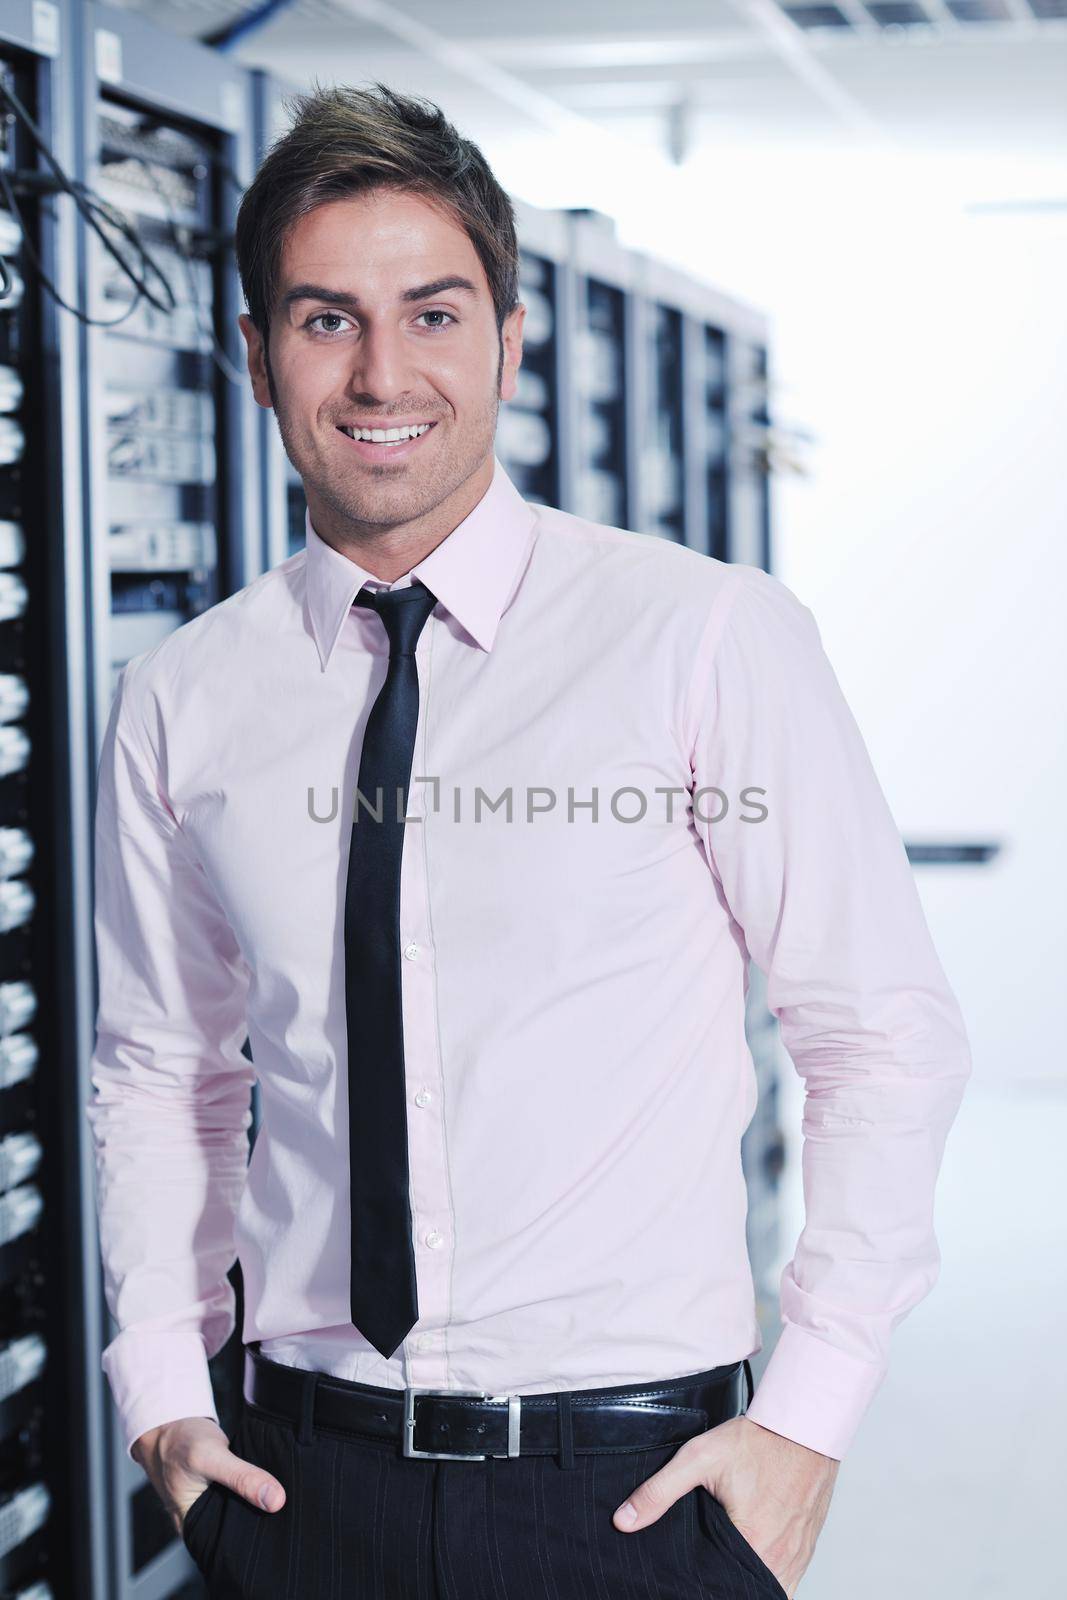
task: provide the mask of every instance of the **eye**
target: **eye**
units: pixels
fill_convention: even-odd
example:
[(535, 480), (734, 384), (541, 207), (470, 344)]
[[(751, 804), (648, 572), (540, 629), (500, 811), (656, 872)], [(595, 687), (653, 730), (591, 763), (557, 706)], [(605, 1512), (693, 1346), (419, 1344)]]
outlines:
[[(431, 309), (419, 314), (420, 317), (446, 318), (448, 323), (436, 323), (431, 326), (433, 331), (439, 331), (449, 323), (456, 323), (459, 319), (452, 314), (441, 309)], [(306, 320), (304, 327), (311, 329), (323, 319), (332, 319), (337, 323), (343, 323), (344, 319), (340, 313), (325, 311), (313, 315)], [(325, 337), (330, 337), (344, 328), (321, 328), (314, 331)]]
[[(310, 328), (317, 322), (324, 318), (331, 318), (341, 322), (341, 313), (325, 312), (315, 314), (307, 319), (305, 327)], [(316, 330), (325, 333), (327, 337), (332, 332), (337, 330)]]

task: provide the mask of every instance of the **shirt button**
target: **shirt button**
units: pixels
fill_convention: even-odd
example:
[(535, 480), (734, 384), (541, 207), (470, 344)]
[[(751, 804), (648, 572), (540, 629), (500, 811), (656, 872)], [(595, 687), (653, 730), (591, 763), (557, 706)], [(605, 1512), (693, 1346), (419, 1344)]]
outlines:
[(437, 1230), (433, 1230), (425, 1236), (425, 1242), (429, 1248), (438, 1248), (443, 1242), (443, 1236)]
[(417, 957), (419, 948), (417, 944), (413, 942), (407, 945), (404, 950), (404, 954), (407, 959), (413, 960)]
[(424, 1089), (420, 1089), (414, 1097), (415, 1103), (418, 1107), (423, 1107), (430, 1103), (431, 1097), (430, 1092)]

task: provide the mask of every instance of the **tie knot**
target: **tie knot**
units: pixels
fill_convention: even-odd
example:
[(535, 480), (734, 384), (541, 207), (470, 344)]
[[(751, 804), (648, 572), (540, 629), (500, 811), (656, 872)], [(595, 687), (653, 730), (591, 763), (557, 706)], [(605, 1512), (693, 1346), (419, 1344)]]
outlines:
[(378, 591), (362, 591), (352, 603), (377, 611), (386, 629), (390, 643), (390, 657), (414, 655), (417, 642), (425, 623), (437, 602), (436, 596), (418, 579), (413, 579), (411, 585), (397, 589)]

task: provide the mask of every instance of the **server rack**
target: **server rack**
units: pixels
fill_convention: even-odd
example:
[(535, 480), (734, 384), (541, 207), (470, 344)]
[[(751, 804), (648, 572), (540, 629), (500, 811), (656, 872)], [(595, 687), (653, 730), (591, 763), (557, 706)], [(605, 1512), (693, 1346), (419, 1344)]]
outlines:
[(692, 319), (689, 326), (693, 370), (700, 374), (692, 400), (693, 415), (699, 418), (700, 446), (695, 453), (695, 474), (690, 474), (697, 506), (693, 526), (697, 531), (697, 547), (721, 560), (729, 559), (731, 544), (740, 548), (740, 541), (731, 527), (729, 483), (729, 388), (727, 380), (727, 337), (721, 322)]
[(667, 300), (642, 298), (642, 335), (647, 344), (649, 383), (645, 398), (640, 443), (639, 481), (642, 499), (642, 526), (647, 531), (677, 542), (685, 543), (687, 508), (685, 474), (686, 463), (684, 333), (684, 312)]
[(614, 220), (594, 211), (576, 208), (563, 212), (569, 232), (567, 325), (570, 338), (566, 392), (571, 400), (564, 424), (573, 443), (573, 473), (566, 510), (617, 527), (636, 527), (640, 519), (641, 493), (640, 460), (642, 416), (641, 396), (647, 392), (647, 349), (642, 337), (643, 305), (635, 291), (636, 255), (617, 242)]
[[(265, 567), (270, 568), (304, 548), (306, 504), (301, 480), (284, 451), (274, 412), (257, 406), (257, 431), (262, 515), (265, 537)], [(289, 125), (285, 97), (297, 91), (295, 87), (260, 69), (251, 71), (253, 162), (258, 167), (270, 145)]]
[(598, 520), (675, 540), (716, 558), (770, 567), (768, 324), (756, 309), (643, 252), (624, 248), (615, 237), (613, 220), (593, 211), (565, 211), (570, 247), (559, 273), (558, 391), (561, 395), (560, 506)]
[(645, 354), (646, 387), (638, 402), (642, 424), (638, 433), (638, 498), (634, 523), (638, 530), (702, 549), (699, 527), (702, 505), (693, 495), (691, 471), (703, 438), (701, 396), (693, 383), (700, 370), (691, 347), (692, 306), (701, 298), (702, 286), (656, 258), (634, 251), (633, 275), (640, 312), (637, 319)]
[(533, 503), (561, 506), (568, 501), (574, 471), (570, 437), (564, 431), (570, 374), (565, 356), (572, 336), (568, 321), (571, 299), (568, 277), (569, 232), (561, 214), (537, 208), (513, 198), (520, 252), (519, 297), (527, 307), (523, 330), (523, 356), (514, 397), (500, 407), (495, 451), (525, 499)]
[(727, 342), (728, 428), (728, 521), (731, 559), (772, 569), (770, 484), (772, 464), (769, 401), (769, 353), (765, 331), (758, 321), (736, 326)]
[(769, 423), (766, 386), (768, 333), (766, 318), (756, 309), (642, 252), (636, 256), (636, 289), (647, 307), (643, 319), (655, 369), (646, 405), (641, 499), (642, 529), (676, 539), (718, 559), (770, 567), (769, 457), (765, 447)]
[(82, 422), (76, 389), (77, 337), (73, 319), (58, 304), (78, 300), (73, 221), (57, 170), (70, 175), (74, 165), (69, 8), (33, 0), (8, 0), (0, 16), (0, 387), (0, 1593), (23, 1600), (43, 1600), (78, 1593), (94, 1566), (89, 1519), (100, 1506), (99, 1483), (89, 1485), (90, 1446), (101, 1408), (86, 1371), (89, 1260), (84, 1250), (80, 1107), (74, 1089), (79, 1026), (85, 1019), (80, 984), (90, 970), (90, 948), (74, 907), (85, 882), (71, 827), (86, 819), (87, 776), (82, 661), (78, 452)]
[(142, 294), (94, 235), (86, 241), (95, 314), (114, 326), (89, 330), (91, 547), (94, 552), (99, 643), (100, 711), (107, 710), (120, 665), (263, 570), (257, 476), (236, 469), (255, 449), (255, 421), (236, 316), (240, 308), (232, 260), (232, 222), (251, 160), (251, 111), (247, 76), (212, 51), (164, 34), (137, 16), (100, 4), (89, 7), (94, 78), (85, 109), (88, 182), (119, 211), (148, 252), (148, 262), (122, 245)]
[[(82, 264), (92, 315), (109, 325), (82, 329), (80, 374), (84, 412), (83, 503), (94, 749), (98, 752), (121, 665), (262, 572), (266, 557), (258, 473), (249, 469), (258, 447), (258, 423), (236, 317), (241, 308), (232, 248), (233, 219), (252, 166), (252, 98), (248, 74), (212, 50), (163, 32), (140, 17), (99, 3), (76, 7), (81, 47), (78, 130), (84, 179), (114, 209), (115, 225), (108, 232), (121, 263), (92, 230), (81, 229)], [(100, 1367), (100, 1354), (115, 1332), (100, 1299), (99, 1321), (89, 1329), (90, 1365), (105, 1397), (96, 1464), (109, 1504), (100, 1536), (106, 1573), (92, 1600), (149, 1600), (200, 1587), (200, 1578), (153, 1489), (126, 1453)], [(236, 1423), (242, 1359), (240, 1273), (233, 1269), (239, 1319), (233, 1337), (211, 1364), (222, 1426)], [(90, 1044), (79, 1063), (78, 1101), (88, 1101)], [(85, 1205), (86, 1229), (96, 1251), (95, 1205)]]

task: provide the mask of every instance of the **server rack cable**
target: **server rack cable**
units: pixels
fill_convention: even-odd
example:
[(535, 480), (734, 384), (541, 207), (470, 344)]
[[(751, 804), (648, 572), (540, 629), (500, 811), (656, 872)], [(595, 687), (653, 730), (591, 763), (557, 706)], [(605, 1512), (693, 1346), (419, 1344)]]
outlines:
[[(158, 195), (166, 224), (177, 254), (183, 265), (188, 280), (197, 326), (211, 341), (210, 354), (219, 371), (230, 382), (243, 387), (247, 376), (232, 363), (211, 326), (210, 316), (205, 323), (204, 314), (208, 309), (201, 296), (197, 278), (192, 266), (194, 231), (187, 226), (178, 223), (156, 171), (142, 153), (136, 152), (134, 157)], [(226, 236), (215, 245), (233, 245), (233, 236)]]
[[(22, 235), (22, 245), (41, 283), (57, 304), (88, 325), (113, 326), (129, 317), (144, 297), (163, 312), (168, 313), (176, 306), (176, 299), (168, 281), (133, 229), (118, 211), (81, 181), (69, 177), (50, 149), (47, 141), (10, 86), (0, 74), (0, 92), (55, 174), (51, 184), (38, 172), (15, 173), (16, 182), (26, 188), (38, 190), (47, 185), (53, 192), (67, 193), (137, 291), (136, 297), (119, 318), (111, 319), (95, 318), (65, 300), (44, 269), (18, 205), (13, 181), (0, 165), (0, 189)], [(144, 277), (135, 272), (107, 236), (97, 218), (97, 212), (122, 234), (137, 254), (143, 267), (155, 276), (163, 286), (167, 298), (164, 302), (153, 294)]]

